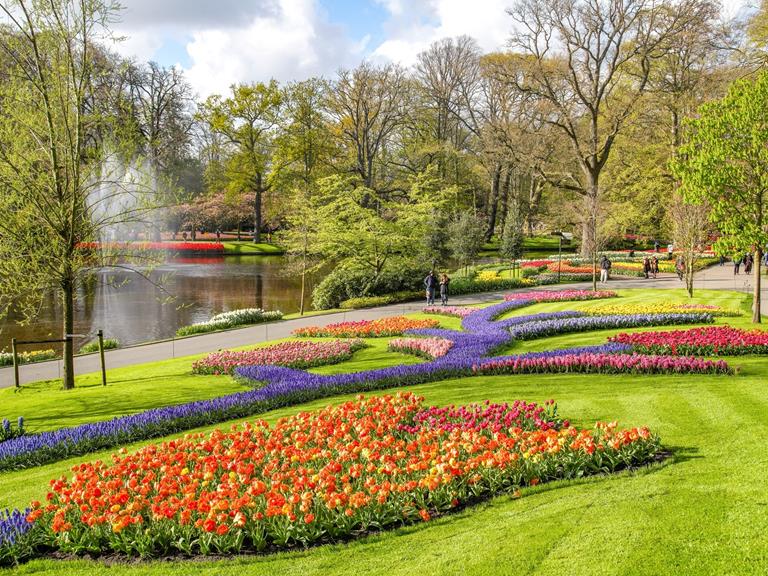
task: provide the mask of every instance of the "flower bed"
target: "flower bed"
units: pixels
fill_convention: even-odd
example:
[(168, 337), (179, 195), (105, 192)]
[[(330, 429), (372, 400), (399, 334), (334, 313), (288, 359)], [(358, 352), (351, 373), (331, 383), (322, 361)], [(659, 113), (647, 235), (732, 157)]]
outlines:
[(396, 316), (380, 319), (335, 323), (322, 327), (317, 326), (302, 328), (293, 331), (293, 335), (300, 337), (327, 337), (350, 338), (369, 338), (399, 336), (408, 330), (423, 328), (434, 328), (439, 326), (439, 321), (430, 319), (418, 320), (407, 318), (403, 316)]
[(176, 332), (176, 336), (186, 336), (231, 328), (235, 327), (262, 323), (274, 321), (282, 319), (283, 315), (281, 311), (265, 311), (259, 308), (252, 308), (250, 309), (242, 309), (230, 311), (218, 314), (214, 316), (208, 321), (181, 327)]
[(759, 330), (743, 330), (726, 326), (713, 326), (686, 330), (644, 332), (640, 333), (622, 333), (608, 339), (612, 341), (631, 345), (633, 350), (646, 354), (659, 354), (709, 356), (727, 356), (753, 354), (768, 354), (768, 332)]
[[(559, 268), (561, 274), (593, 274), (593, 268), (591, 263), (587, 265), (583, 264), (579, 265), (575, 265), (568, 261), (564, 261), (560, 263), (555, 262), (548, 265), (548, 271), (552, 273), (557, 273)], [(643, 271), (620, 266), (622, 265), (613, 265), (610, 271), (612, 275), (638, 276), (643, 276)], [(597, 269), (599, 274), (599, 262)]]
[(78, 247), (83, 249), (90, 250), (129, 251), (135, 252), (142, 251), (169, 251), (191, 253), (224, 254), (225, 250), (224, 245), (219, 242), (186, 242), (182, 241), (178, 242), (174, 241), (170, 242), (137, 242), (87, 242), (79, 243)]
[[(40, 350), (17, 353), (17, 363), (22, 364), (44, 361), (56, 358), (56, 353), (52, 348), (47, 350)], [(0, 352), (0, 366), (11, 366), (13, 363), (13, 352)]]
[(611, 298), (617, 297), (617, 293), (613, 291), (607, 290), (594, 291), (590, 290), (556, 290), (551, 291), (532, 291), (521, 293), (516, 293), (505, 295), (505, 301), (518, 301), (522, 300), (534, 303), (569, 301), (580, 301)]
[(464, 406), (429, 407), (420, 411), (413, 416), (413, 425), (401, 424), (398, 429), (413, 433), (425, 428), (445, 431), (486, 429), (493, 433), (504, 432), (511, 428), (518, 428), (522, 430), (544, 430), (569, 426), (569, 421), (560, 419), (557, 415), (557, 406), (554, 400), (547, 400), (543, 406), (517, 400), (512, 403), (493, 404), (488, 401)]
[(388, 345), (388, 349), (391, 351), (416, 355), (431, 360), (445, 356), (454, 344), (451, 340), (433, 337), (428, 337), (424, 338), (402, 338), (391, 340)]
[(192, 364), (192, 372), (196, 374), (213, 375), (232, 374), (237, 367), (255, 365), (274, 365), (305, 369), (313, 367), (338, 363), (350, 359), (355, 351), (365, 347), (365, 342), (359, 340), (338, 340), (327, 342), (295, 341), (289, 341), (270, 346), (244, 351), (231, 351), (225, 350), (212, 353)]
[(621, 304), (605, 303), (585, 310), (586, 314), (591, 315), (621, 315), (687, 313), (707, 313), (716, 317), (731, 317), (742, 316), (741, 312), (737, 310), (725, 309), (715, 305), (662, 302), (664, 303), (644, 304)]
[(733, 372), (725, 361), (713, 361), (684, 356), (676, 357), (636, 354), (607, 354), (584, 353), (564, 355), (555, 357), (529, 358), (491, 359), (484, 360), (473, 367), (473, 374), (519, 374), (542, 373), (591, 373), (612, 374), (621, 373), (644, 374), (667, 374), (671, 373), (700, 374), (729, 374)]
[(524, 425), (495, 430), (494, 422), (506, 422), (511, 407), (489, 406), (486, 418), (474, 408), (450, 411), (449, 426), (416, 419), (425, 413), (421, 399), (410, 393), (347, 402), (339, 406), (281, 419), (272, 427), (261, 421), (224, 433), (198, 434), (113, 457), (111, 463), (96, 462), (76, 465), (72, 479), (54, 479), (47, 505), (34, 502), (27, 518), (32, 525), (10, 548), (27, 538), (38, 546), (69, 554), (114, 552), (148, 557), (172, 554), (227, 554), (336, 541), (405, 523), (420, 522), (500, 492), (515, 492), (521, 487), (646, 464), (660, 451), (659, 439), (646, 428), (618, 429), (615, 424), (598, 424), (590, 431), (543, 419), (540, 426), (530, 420), (531, 407), (509, 420), (522, 419)]
[(422, 312), (426, 314), (439, 315), (454, 317), (463, 318), (479, 309), (462, 306), (429, 306), (422, 309)]
[(22, 511), (16, 510), (11, 510), (0, 511), (0, 567), (14, 564), (24, 559), (31, 557), (34, 551), (37, 539), (30, 537), (29, 533), (32, 528), (32, 524), (27, 519), (32, 510), (28, 509)]
[[(484, 358), (511, 341), (509, 322), (519, 322), (510, 329), (515, 330), (544, 323), (588, 320), (597, 321), (598, 317), (569, 317), (583, 313), (566, 311), (545, 315), (518, 316), (512, 319), (496, 321), (503, 313), (535, 303), (535, 294), (529, 299), (518, 299), (478, 309), (461, 321), (465, 332), (428, 328), (410, 330), (408, 335), (449, 339), (454, 344), (446, 355), (429, 362), (349, 373), (321, 375), (281, 366), (248, 366), (235, 369), (235, 377), (255, 389), (210, 399), (154, 409), (101, 422), (95, 422), (38, 434), (30, 434), (0, 443), (0, 470), (26, 468), (131, 442), (153, 438), (197, 427), (249, 416), (277, 408), (335, 395), (413, 385), (453, 378), (471, 376), (473, 367)], [(624, 353), (632, 349), (629, 345), (610, 343), (604, 345), (500, 357), (492, 360), (553, 357), (572, 354), (595, 353)], [(552, 318), (553, 314), (565, 316), (559, 320), (542, 320), (543, 316)]]
[(513, 339), (520, 340), (525, 340), (569, 333), (616, 328), (623, 328), (666, 325), (699, 324), (711, 323), (715, 320), (709, 313), (696, 313), (680, 314), (670, 313), (663, 314), (616, 315), (608, 316), (589, 316), (537, 321), (513, 326), (509, 329)]

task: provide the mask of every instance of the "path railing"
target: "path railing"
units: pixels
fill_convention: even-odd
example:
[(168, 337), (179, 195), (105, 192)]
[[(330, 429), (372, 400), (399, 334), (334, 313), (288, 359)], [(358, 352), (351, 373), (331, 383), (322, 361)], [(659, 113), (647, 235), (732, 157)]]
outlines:
[[(88, 335), (78, 334), (66, 334), (64, 339), (26, 340), (18, 340), (15, 338), (11, 338), (12, 354), (12, 361), (14, 376), (14, 384), (16, 388), (20, 388), (18, 346), (25, 345), (56, 343), (71, 343), (75, 337), (85, 337)], [(102, 379), (102, 385), (107, 386), (104, 349), (104, 339), (103, 330), (99, 329), (96, 334), (98, 338), (98, 346)]]

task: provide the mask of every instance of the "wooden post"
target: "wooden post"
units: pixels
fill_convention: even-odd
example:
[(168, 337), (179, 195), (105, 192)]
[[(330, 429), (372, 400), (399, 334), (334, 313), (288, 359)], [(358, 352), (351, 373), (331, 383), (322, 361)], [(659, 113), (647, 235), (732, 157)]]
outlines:
[(107, 385), (105, 362), (104, 348), (103, 343), (103, 330), (99, 328), (98, 333), (98, 339), (100, 359), (102, 376), (102, 385), (105, 386)]
[(16, 338), (12, 338), (11, 342), (12, 344), (13, 367), (14, 371), (14, 377), (15, 387), (18, 388), (20, 387), (19, 374), (18, 360), (17, 349), (17, 342)]

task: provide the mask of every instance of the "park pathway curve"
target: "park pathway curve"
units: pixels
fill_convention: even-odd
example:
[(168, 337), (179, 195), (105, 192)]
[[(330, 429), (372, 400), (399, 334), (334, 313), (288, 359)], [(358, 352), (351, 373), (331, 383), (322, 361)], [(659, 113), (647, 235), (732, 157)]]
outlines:
[[(306, 317), (184, 338), (151, 343), (107, 351), (105, 355), (106, 367), (110, 369), (216, 351), (222, 349), (239, 347), (287, 337), (297, 328), (315, 325), (323, 326), (334, 322), (367, 320), (416, 312), (423, 308), (424, 303), (420, 301), (360, 310), (332, 313)], [(728, 263), (723, 266), (714, 266), (697, 273), (695, 289), (729, 290), (752, 293), (752, 276), (733, 274), (733, 265)], [(639, 278), (613, 280), (602, 286), (613, 289), (640, 288), (653, 288), (668, 289), (681, 288), (681, 282), (673, 275), (665, 274), (655, 280)], [(43, 380), (61, 378), (62, 360), (56, 360), (20, 366), (20, 380), (22, 384)], [(502, 300), (505, 293), (531, 290), (527, 288), (509, 291), (482, 293), (451, 298), (451, 304), (470, 304)], [(77, 375), (95, 372), (100, 369), (98, 353), (75, 358), (75, 370)], [(0, 389), (13, 386), (13, 368), (0, 368)], [(537, 287), (542, 290), (560, 290), (564, 288), (591, 288), (591, 283), (577, 283)], [(764, 279), (762, 287), (762, 313), (768, 315), (768, 279)]]

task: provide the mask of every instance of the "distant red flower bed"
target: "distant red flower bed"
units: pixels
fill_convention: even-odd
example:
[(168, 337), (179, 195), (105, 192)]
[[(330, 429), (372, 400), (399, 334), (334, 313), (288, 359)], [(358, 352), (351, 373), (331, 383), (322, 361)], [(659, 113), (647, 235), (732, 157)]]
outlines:
[(104, 243), (96, 242), (84, 242), (77, 245), (83, 249), (133, 250), (138, 251), (160, 251), (193, 252), (220, 253), (224, 253), (224, 247), (222, 243), (216, 242), (108, 242)]

